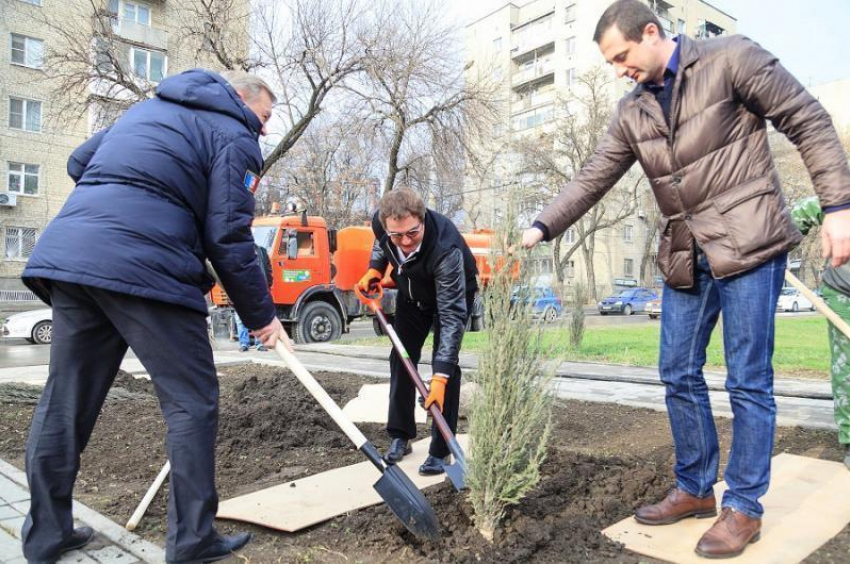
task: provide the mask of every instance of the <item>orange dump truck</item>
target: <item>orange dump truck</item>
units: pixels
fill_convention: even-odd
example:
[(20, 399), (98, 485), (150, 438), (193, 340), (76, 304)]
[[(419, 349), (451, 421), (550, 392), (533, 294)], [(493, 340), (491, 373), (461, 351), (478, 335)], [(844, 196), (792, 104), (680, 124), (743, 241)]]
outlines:
[[(371, 228), (366, 226), (347, 227), (338, 231), (328, 228), (324, 218), (303, 214), (259, 217), (254, 220), (252, 230), (256, 243), (268, 251), (274, 279), (271, 291), (281, 321), (298, 343), (326, 342), (338, 339), (342, 333), (348, 332), (351, 321), (367, 314), (367, 310), (356, 297), (353, 288), (367, 269), (374, 239)], [(491, 270), (489, 260), (492, 232), (481, 230), (463, 235), (474, 254), (479, 269), (481, 286), (487, 285)], [(214, 308), (211, 312), (214, 327), (230, 326), (232, 311), (227, 295), (217, 284), (210, 293)], [(475, 301), (469, 330), (480, 330), (483, 326), (483, 303), (479, 295)], [(395, 291), (390, 289), (384, 293), (382, 305), (390, 320), (395, 311)]]

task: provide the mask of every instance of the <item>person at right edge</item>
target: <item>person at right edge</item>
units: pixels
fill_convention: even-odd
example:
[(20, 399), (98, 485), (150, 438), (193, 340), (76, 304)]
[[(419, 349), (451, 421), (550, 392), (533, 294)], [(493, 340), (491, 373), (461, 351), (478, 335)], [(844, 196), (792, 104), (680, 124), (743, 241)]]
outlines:
[(522, 245), (527, 248), (561, 234), (587, 212), (638, 160), (649, 181), (660, 209), (658, 261), (664, 280), (659, 372), (666, 389), (666, 403), (675, 450), (675, 487), (662, 502), (637, 509), (636, 520), (649, 525), (668, 525), (686, 517), (714, 517), (717, 511), (713, 488), (718, 479), (719, 444), (703, 370), (709, 338), (722, 311), (727, 376), (726, 385), (733, 412), (733, 434), (720, 515), (694, 548), (702, 558), (736, 557), (760, 537), (763, 508), (759, 501), (768, 489), (776, 419), (773, 383), (774, 314), (786, 267), (787, 252), (802, 240), (785, 203), (768, 145), (767, 119), (798, 148), (826, 212), (822, 233), (824, 253), (836, 268), (850, 258), (850, 169), (828, 113), (779, 62), (776, 57), (746, 37), (735, 35), (696, 41), (684, 36), (668, 38), (653, 10), (638, 0), (617, 0), (606, 9), (595, 28), (594, 40), (619, 77), (628, 77), (638, 84), (619, 101), (608, 128), (591, 157), (523, 235)]
[[(834, 416), (838, 431), (838, 440), (844, 452), (844, 464), (850, 470), (850, 339), (830, 322), (829, 331), (831, 358), (831, 381), (834, 404)], [(820, 290), (825, 303), (843, 320), (850, 323), (850, 262), (838, 267), (827, 265), (822, 274)], [(804, 199), (792, 208), (792, 219), (803, 235), (807, 235), (810, 230), (823, 222), (824, 216), (817, 197), (810, 197)]]
[[(477, 268), (471, 251), (456, 227), (447, 217), (427, 208), (419, 195), (407, 188), (396, 188), (384, 195), (372, 222), (372, 228), (375, 236), (369, 268), (358, 284), (362, 292), (368, 293), (381, 281), (389, 263), (393, 266), (391, 275), (398, 291), (393, 326), (414, 365), (418, 364), (424, 342), (433, 326), (433, 376), (424, 406), (427, 410), (432, 403), (436, 403), (454, 434), (457, 428), (461, 375), (458, 359), (462, 340), (477, 288)], [(415, 408), (416, 389), (397, 354), (394, 350), (390, 356), (391, 380), (387, 430), (392, 442), (384, 457), (391, 465), (400, 461), (412, 450), (408, 442), (416, 437)], [(421, 475), (441, 474), (449, 460), (450, 450), (435, 423), (432, 427), (429, 455), (419, 469)]]

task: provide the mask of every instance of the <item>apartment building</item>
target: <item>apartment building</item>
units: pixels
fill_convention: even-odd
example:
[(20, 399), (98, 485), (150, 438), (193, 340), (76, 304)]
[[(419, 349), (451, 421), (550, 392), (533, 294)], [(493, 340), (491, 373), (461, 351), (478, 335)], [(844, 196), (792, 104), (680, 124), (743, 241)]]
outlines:
[[(0, 0), (0, 169), (2, 176), (0, 183), (0, 290), (22, 288), (18, 279), (36, 241), (46, 225), (60, 210), (74, 184), (66, 174), (66, 162), (71, 152), (91, 134), (119, 115), (128, 104), (150, 94), (164, 77), (195, 67), (219, 68), (201, 38), (179, 37), (187, 25), (203, 31), (207, 24), (186, 7), (189, 3), (169, 0)], [(69, 81), (67, 74), (88, 72), (92, 75), (81, 92), (70, 94), (62, 89)], [(245, 29), (233, 30), (232, 37), (246, 38), (247, 18), (234, 18)], [(80, 61), (88, 59), (86, 49), (91, 51), (92, 69), (80, 69)], [(116, 74), (123, 77), (124, 87), (113, 85), (107, 77)], [(76, 113), (69, 109), (69, 104), (84, 108)], [(248, 44), (233, 46), (247, 52)], [(67, 66), (58, 56), (67, 54)], [(240, 6), (247, 12), (248, 0)]]
[[(539, 175), (518, 172), (521, 160), (515, 149), (519, 142), (535, 142), (544, 133), (551, 133), (563, 113), (581, 111), (581, 106), (569, 102), (570, 94), (582, 95), (577, 79), (595, 67), (605, 67), (611, 78), (606, 94), (612, 106), (634, 85), (623, 79), (615, 79), (613, 70), (607, 66), (592, 38), (598, 19), (611, 0), (534, 0), (520, 5), (510, 3), (468, 25), (466, 31), (467, 80), (492, 82), (498, 86), (501, 115), (489, 138), (472, 140), (480, 163), (493, 163), (486, 171), (471, 171), (466, 177), (468, 215), (477, 219), (478, 227), (486, 227), (501, 215), (499, 208), (506, 200), (505, 191), (518, 191), (522, 200), (526, 191), (543, 181)], [(653, 214), (645, 205), (638, 205), (634, 215), (614, 227), (597, 233), (594, 257), (597, 293), (605, 293), (615, 288), (641, 284), (639, 271)], [(703, 0), (646, 0), (658, 16), (665, 30), (674, 35), (685, 34), (693, 38), (704, 38), (736, 32), (736, 19)], [(574, 253), (566, 269), (567, 283), (585, 278), (585, 262), (580, 253)], [(552, 273), (552, 258), (541, 253), (538, 261), (541, 274)], [(566, 234), (562, 248), (567, 249), (579, 234), (572, 230)], [(655, 277), (651, 271), (646, 278)]]

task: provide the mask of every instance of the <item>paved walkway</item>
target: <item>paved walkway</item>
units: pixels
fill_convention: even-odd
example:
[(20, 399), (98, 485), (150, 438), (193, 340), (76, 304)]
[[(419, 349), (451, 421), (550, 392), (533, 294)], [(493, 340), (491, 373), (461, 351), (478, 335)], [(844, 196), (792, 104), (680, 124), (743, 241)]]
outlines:
[[(76, 526), (91, 526), (97, 533), (92, 542), (82, 549), (66, 553), (60, 560), (60, 564), (109, 564), (160, 563), (165, 561), (164, 550), (160, 547), (142, 539), (101, 514), (74, 500), (73, 512), (76, 520)], [(29, 493), (24, 473), (0, 459), (0, 562), (7, 564), (22, 564), (26, 562), (21, 551), (20, 531), (29, 508)]]
[[(563, 362), (557, 366), (553, 389), (559, 398), (585, 401), (614, 403), (665, 411), (664, 389), (654, 368), (616, 366), (588, 363)], [(107, 518), (82, 504), (74, 502), (74, 514), (80, 523), (94, 528), (98, 533), (93, 543), (82, 550), (66, 554), (61, 563), (131, 564), (137, 562), (164, 563), (164, 552), (161, 548), (143, 540)], [(779, 425), (835, 429), (830, 382), (777, 378), (775, 386)], [(309, 370), (343, 372), (389, 378), (388, 356), (389, 347), (364, 347), (335, 344), (296, 346), (299, 359)], [(25, 563), (20, 550), (20, 528), (28, 508), (29, 495), (24, 474), (0, 459), (0, 563)], [(253, 351), (240, 353), (227, 343), (214, 353), (218, 367), (253, 361), (271, 365), (284, 366), (274, 353)], [(39, 385), (47, 380), (47, 366), (0, 368), (0, 382), (21, 382)], [(714, 414), (730, 418), (731, 410), (724, 388), (725, 375), (721, 373), (706, 373)], [(136, 375), (145, 375), (145, 369), (137, 359), (126, 359), (122, 364), (122, 369)], [(478, 363), (477, 355), (463, 353), (460, 364), (466, 370), (475, 370)], [(430, 376), (430, 360), (425, 360), (421, 367), (422, 376)], [(431, 353), (425, 353), (422, 358), (429, 359)]]

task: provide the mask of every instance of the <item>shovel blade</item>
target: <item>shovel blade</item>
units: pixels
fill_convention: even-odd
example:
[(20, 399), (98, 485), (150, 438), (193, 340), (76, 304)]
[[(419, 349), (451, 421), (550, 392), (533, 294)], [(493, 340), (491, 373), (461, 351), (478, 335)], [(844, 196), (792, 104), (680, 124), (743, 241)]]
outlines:
[(385, 469), (381, 478), (374, 484), (374, 488), (391, 510), (410, 532), (417, 536), (435, 540), (439, 538), (439, 526), (437, 518), (431, 506), (422, 493), (399, 467), (390, 464)]
[(465, 469), (457, 462), (443, 467), (446, 474), (457, 491), (461, 491), (465, 486), (465, 479), (464, 481)]

